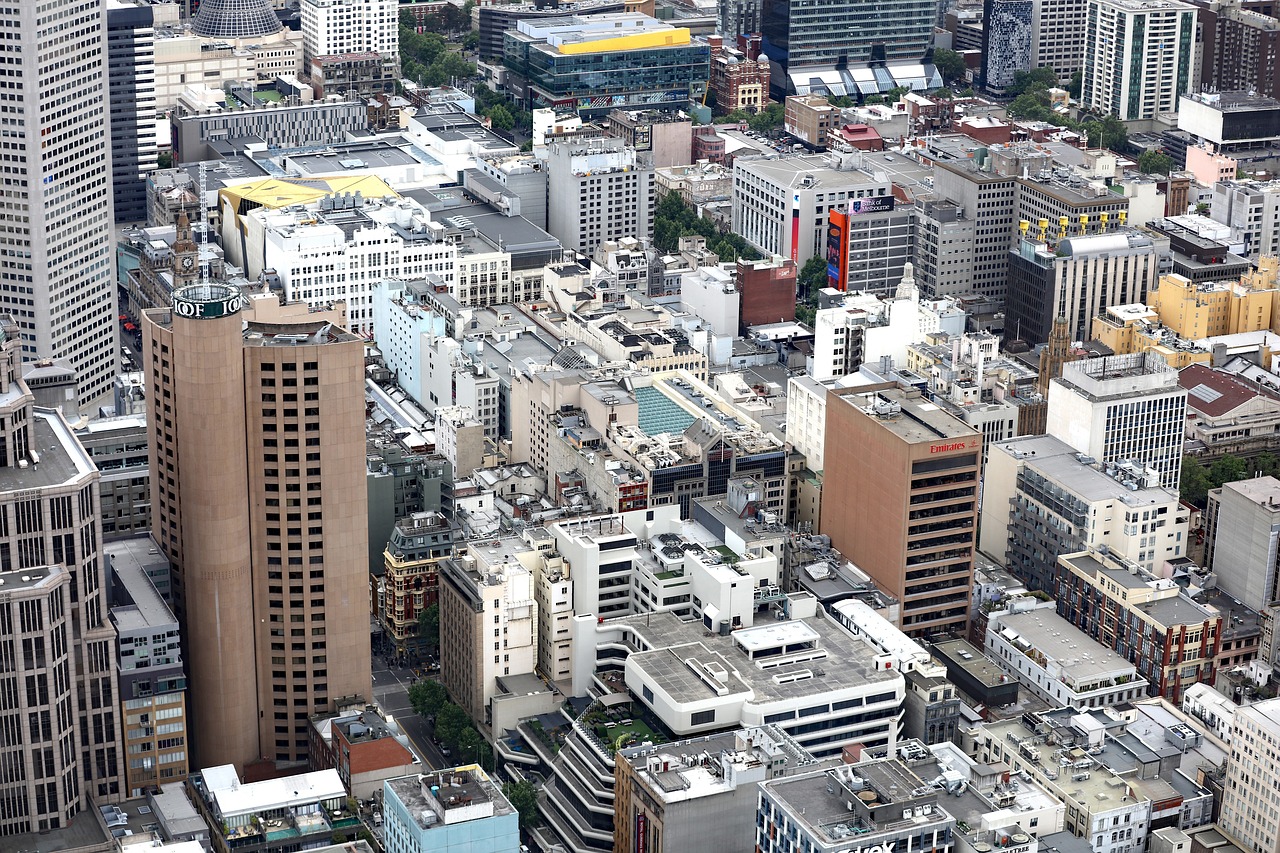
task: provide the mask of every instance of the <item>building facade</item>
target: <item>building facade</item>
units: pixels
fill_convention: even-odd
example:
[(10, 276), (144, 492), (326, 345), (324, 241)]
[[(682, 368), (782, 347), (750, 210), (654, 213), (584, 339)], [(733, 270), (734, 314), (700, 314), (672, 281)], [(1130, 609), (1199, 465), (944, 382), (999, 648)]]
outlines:
[(1160, 487), (1176, 491), (1179, 487), (1187, 391), (1177, 384), (1177, 373), (1155, 354), (1137, 354), (1080, 360), (1063, 365), (1061, 376), (1051, 382), (1046, 431), (1102, 464), (1128, 461), (1156, 470)]
[(99, 510), (99, 474), (58, 411), (38, 408), (19, 373), (23, 352), (22, 329), (12, 317), (0, 316), (0, 513), (0, 697), (0, 730), (7, 745), (0, 759), (0, 837), (49, 831), (67, 826), (80, 812), (91, 807), (90, 796), (104, 802), (123, 796), (123, 763), (118, 678), (115, 665), (116, 632), (109, 618)]
[(982, 434), (923, 400), (919, 393), (894, 387), (878, 391), (829, 391), (826, 413), (826, 434), (848, 437), (825, 447), (824, 490), (819, 530), (832, 538), (832, 545), (866, 572), (877, 584), (902, 602), (898, 627), (913, 638), (952, 631), (963, 634), (968, 620), (976, 544), (978, 473), (982, 457)]
[(1089, 0), (1085, 21), (1085, 44), (1081, 104), (1104, 114), (1115, 114), (1125, 121), (1151, 119), (1160, 114), (1176, 111), (1179, 97), (1190, 89), (1196, 31), (1194, 6), (1171, 0)]
[(112, 188), (115, 223), (145, 223), (147, 219), (146, 176), (158, 166), (156, 75), (154, 48), (154, 15), (151, 5), (127, 0), (112, 0), (107, 6), (107, 28), (109, 89), (111, 101), (111, 128)]
[(254, 314), (238, 291), (224, 285), (204, 284), (175, 291), (172, 309), (146, 311), (143, 320), (153, 494), (153, 534), (173, 566), (173, 602), (187, 642), (196, 753), (203, 765), (222, 760), (239, 766), (265, 758), (284, 764), (306, 760), (308, 719), (344, 699), (369, 696), (370, 683), (367, 576), (367, 492), (349, 485), (365, 480), (364, 345), (362, 339), (307, 314), (246, 325), (243, 314)]
[(504, 63), (516, 91), (528, 108), (549, 107), (575, 111), (584, 118), (605, 116), (612, 108), (676, 107), (702, 98), (710, 75), (710, 47), (703, 41), (693, 39), (687, 27), (675, 27), (642, 14), (627, 13), (569, 17), (546, 21), (522, 19), (504, 34)]
[(1280, 585), (1280, 480), (1267, 476), (1232, 482), (1210, 491), (1205, 512), (1205, 566), (1214, 570), (1222, 587), (1249, 607), (1260, 611), (1280, 598), (1277, 590)]
[(566, 247), (590, 254), (603, 242), (631, 237), (652, 240), (655, 203), (654, 167), (651, 160), (621, 140), (606, 137), (580, 141), (557, 141), (548, 146), (547, 180), (548, 184), (548, 231)]
[(1084, 552), (1059, 556), (1063, 569), (1055, 594), (1059, 615), (1108, 648), (1133, 661), (1139, 674), (1148, 682), (1148, 693), (1164, 697), (1176, 705), (1180, 702), (1183, 690), (1194, 683), (1213, 683), (1223, 630), (1223, 616), (1217, 609), (1192, 600), (1171, 580), (1159, 578), (1100, 552)]
[(185, 679), (181, 654), (179, 623), (154, 586), (142, 558), (154, 545), (149, 537), (141, 537), (110, 551), (112, 594), (111, 619), (117, 631), (121, 715), (124, 726), (125, 780), (129, 797), (140, 797), (148, 789), (184, 782), (188, 774), (189, 734), (186, 718)]
[(393, 79), (399, 76), (399, 5), (397, 0), (371, 0), (359, 2), (355, 0), (302, 0), (300, 7), (304, 67), (310, 69), (316, 57), (374, 53), (380, 57), (386, 73), (381, 76)]
[(1094, 318), (1113, 305), (1139, 302), (1159, 276), (1160, 257), (1155, 242), (1148, 236), (1133, 232), (1066, 238), (1055, 246), (1023, 237), (1010, 252), (1005, 329), (1006, 340), (1016, 338), (1035, 344), (1047, 341), (1055, 318), (1066, 316), (1072, 341), (1089, 337)]
[[(13, 164), (5, 191), (10, 221), (0, 241), (0, 310), (18, 323), (25, 358), (67, 358), (77, 374), (79, 400), (86, 403), (109, 395), (118, 366), (111, 161), (106, 153), (111, 141), (107, 8), (100, 4), (64, 5), (45, 10), (23, 4), (0, 10), (0, 28), (12, 35), (6, 61), (12, 76), (24, 85), (0, 91), (0, 109), (16, 121), (4, 148)], [(50, 114), (62, 111), (63, 119), (52, 123)]]
[(1273, 753), (1280, 740), (1280, 700), (1271, 699), (1235, 710), (1231, 724), (1231, 758), (1227, 766), (1220, 820), (1221, 826), (1236, 838), (1253, 840), (1253, 850), (1272, 853), (1280, 848), (1280, 833), (1264, 800), (1257, 792), (1272, 790), (1277, 781), (1278, 769)]

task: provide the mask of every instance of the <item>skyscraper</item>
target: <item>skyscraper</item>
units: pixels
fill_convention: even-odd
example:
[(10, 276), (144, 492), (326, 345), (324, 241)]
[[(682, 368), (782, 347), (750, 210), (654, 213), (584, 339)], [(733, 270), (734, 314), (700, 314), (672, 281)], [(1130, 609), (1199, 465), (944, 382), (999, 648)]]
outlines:
[(121, 722), (116, 701), (115, 631), (107, 615), (99, 510), (99, 473), (59, 412), (35, 407), (33, 395), (19, 376), (22, 346), (19, 327), (11, 317), (0, 314), (0, 741), (0, 837), (62, 828), (89, 804), (89, 795), (107, 799), (121, 794)]
[(4, 117), (0, 146), (6, 163), (0, 202), (0, 312), (10, 314), (18, 324), (25, 357), (67, 358), (78, 373), (80, 401), (92, 401), (110, 392), (117, 365), (115, 307), (106, 18), (105, 5), (57, 0), (46, 4), (14, 3), (0, 7), (0, 28), (7, 37), (0, 59), (4, 78), (13, 81), (0, 89), (0, 112)]
[(1114, 114), (1124, 121), (1151, 119), (1162, 113), (1176, 112), (1181, 94), (1190, 90), (1196, 35), (1196, 12), (1194, 7), (1176, 0), (1089, 0), (1085, 25), (1085, 45), (1081, 102), (1084, 107), (1106, 114)]
[(146, 176), (158, 166), (157, 105), (155, 84), (154, 17), (152, 6), (137, 0), (108, 0), (107, 10), (112, 172), (114, 219), (117, 223), (143, 223), (147, 220)]
[(367, 701), (371, 685), (367, 593), (367, 498), (365, 480), (363, 341), (312, 312), (291, 313), (268, 295), (246, 302), (238, 290), (219, 284), (196, 284), (175, 290), (171, 308), (145, 312), (143, 360), (147, 370), (154, 536), (172, 564), (172, 592), (186, 647), (197, 767), (231, 763), (240, 767), (262, 758), (286, 765), (307, 760), (307, 721), (313, 713), (335, 709), (336, 700)]

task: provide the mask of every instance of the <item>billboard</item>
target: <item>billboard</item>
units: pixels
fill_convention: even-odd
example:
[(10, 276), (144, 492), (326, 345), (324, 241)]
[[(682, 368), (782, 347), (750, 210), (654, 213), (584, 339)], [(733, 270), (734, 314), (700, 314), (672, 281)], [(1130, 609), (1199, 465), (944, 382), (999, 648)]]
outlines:
[(826, 248), (828, 286), (843, 291), (847, 290), (849, 249), (848, 215), (837, 210), (832, 210), (829, 214)]
[(848, 215), (856, 215), (870, 213), (889, 212), (895, 210), (895, 198), (890, 195), (851, 199), (848, 204)]

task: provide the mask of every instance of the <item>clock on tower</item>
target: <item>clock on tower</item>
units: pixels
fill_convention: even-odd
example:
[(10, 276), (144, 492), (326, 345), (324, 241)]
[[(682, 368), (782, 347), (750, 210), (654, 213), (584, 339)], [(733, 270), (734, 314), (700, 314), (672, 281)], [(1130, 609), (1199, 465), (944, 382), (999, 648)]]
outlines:
[(189, 218), (185, 212), (180, 212), (176, 224), (177, 235), (173, 247), (175, 261), (174, 266), (174, 285), (175, 289), (195, 282), (197, 272), (199, 247), (192, 238)]

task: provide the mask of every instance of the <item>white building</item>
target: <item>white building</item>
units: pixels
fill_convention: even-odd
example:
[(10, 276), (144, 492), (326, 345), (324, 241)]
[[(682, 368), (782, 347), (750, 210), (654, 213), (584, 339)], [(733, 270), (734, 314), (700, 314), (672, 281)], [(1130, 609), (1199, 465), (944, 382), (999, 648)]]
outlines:
[(698, 523), (681, 520), (678, 503), (650, 509), (557, 522), (549, 528), (559, 553), (572, 566), (575, 613), (605, 616), (670, 611), (682, 616), (734, 627), (753, 625), (764, 595), (778, 595), (780, 563), (777, 555), (760, 547), (739, 553), (720, 542)]
[(1136, 666), (1118, 654), (1095, 641), (1056, 613), (1054, 602), (1024, 597), (1009, 602), (1006, 609), (989, 613), (985, 642), (986, 652), (1030, 691), (1056, 708), (1061, 706), (1105, 708), (1145, 696), (1147, 683), (1138, 673)]
[(284, 289), (284, 299), (318, 305), (336, 301), (347, 302), (350, 330), (370, 337), (374, 331), (373, 290), (376, 283), (389, 279), (406, 281), (431, 277), (451, 289), (456, 285), (461, 264), (459, 240), (449, 240), (446, 226), (431, 221), (428, 213), (413, 201), (399, 200), (325, 199), (313, 209), (257, 209), (242, 217), (244, 257), (241, 265), (251, 280), (267, 269), (275, 270)]
[(106, 151), (111, 139), (106, 5), (100, 4), (62, 4), (46, 7), (20, 2), (0, 9), (0, 28), (6, 33), (5, 64), (10, 83), (0, 91), (0, 111), (6, 115), (4, 213), (5, 227), (0, 235), (0, 312), (11, 315), (19, 325), (25, 358), (66, 358), (76, 370), (81, 403), (109, 395), (118, 366), (111, 161)]
[(787, 389), (787, 406), (786, 439), (796, 451), (804, 455), (807, 467), (814, 472), (822, 472), (825, 460), (826, 418), (827, 392), (835, 383), (823, 384), (805, 373), (789, 378)]
[(1159, 486), (1157, 472), (1130, 465), (1100, 464), (1054, 436), (1026, 436), (992, 445), (984, 472), (984, 511), (980, 517), (979, 544), (981, 551), (1037, 588), (1053, 591), (1057, 554), (1104, 548), (1111, 554), (1156, 573), (1166, 561), (1184, 556), (1189, 546), (1189, 519), (1176, 491)]
[(1209, 685), (1201, 683), (1192, 685), (1183, 690), (1182, 711), (1200, 720), (1224, 742), (1230, 743), (1235, 716), (1240, 709), (1239, 705)]
[(911, 207), (897, 208), (892, 192), (892, 181), (883, 173), (864, 165), (863, 155), (859, 152), (778, 158), (741, 158), (734, 161), (732, 228), (767, 256), (790, 257), (800, 268), (814, 255), (826, 256), (830, 211), (848, 212), (848, 289), (891, 294), (904, 274), (904, 266), (912, 260), (914, 249), (914, 217)]
[(398, 5), (396, 0), (302, 0), (300, 6), (304, 51), (304, 63), (309, 69), (312, 58), (323, 56), (362, 53), (378, 53), (385, 61), (390, 60), (398, 69)]
[(905, 277), (899, 281), (896, 294), (889, 299), (867, 292), (849, 292), (840, 305), (816, 311), (812, 366), (809, 372), (820, 383), (853, 373), (865, 364), (876, 370), (885, 358), (892, 359), (893, 366), (904, 367), (908, 360), (908, 348), (933, 332), (941, 330), (942, 322), (954, 315), (947, 307), (949, 300), (922, 303), (912, 275), (912, 265), (905, 263)]
[(736, 287), (733, 274), (720, 265), (702, 267), (683, 273), (680, 277), (680, 302), (682, 309), (695, 315), (708, 323), (716, 335), (727, 336), (736, 336), (738, 332), (741, 301), (741, 295)]
[(1273, 794), (1280, 786), (1280, 763), (1275, 759), (1280, 750), (1280, 699), (1272, 699), (1238, 709), (1232, 724), (1230, 740), (1233, 746), (1227, 769), (1219, 823), (1236, 838), (1249, 840), (1256, 853), (1274, 853), (1280, 849), (1280, 826), (1277, 822)]
[(709, 631), (703, 621), (683, 621), (671, 613), (643, 614), (598, 622), (596, 617), (580, 615), (574, 619), (573, 688), (575, 695), (594, 681), (598, 652), (618, 651), (625, 656), (625, 685), (677, 735), (688, 736), (736, 726), (759, 726), (771, 721), (816, 757), (832, 756), (851, 743), (894, 749), (900, 733), (905, 682), (888, 657), (816, 614), (816, 599), (803, 594), (790, 599), (792, 618), (733, 631)]
[(591, 255), (602, 241), (634, 237), (649, 240), (653, 238), (653, 218), (656, 205), (653, 165), (647, 153), (639, 153), (619, 139), (604, 137), (581, 140), (555, 141), (548, 146), (547, 165), (547, 230), (566, 247)]
[(1195, 63), (1196, 18), (1195, 7), (1173, 0), (1089, 0), (1084, 21), (1075, 23), (1086, 30), (1081, 101), (1084, 106), (1104, 114), (1115, 114), (1123, 121), (1151, 120), (1163, 113), (1176, 113), (1180, 95), (1191, 89)]
[(1176, 491), (1180, 480), (1187, 391), (1178, 385), (1178, 373), (1154, 353), (1140, 353), (1076, 361), (1063, 366), (1062, 377), (1052, 380), (1048, 401), (1047, 432), (1101, 463), (1128, 461), (1157, 470), (1161, 486)]
[(462, 555), (440, 564), (441, 679), (455, 701), (475, 719), (483, 720), (494, 697), (500, 693), (499, 678), (533, 673), (538, 659), (538, 618), (534, 574), (520, 557), (529, 551), (519, 539), (508, 539), (470, 543)]

